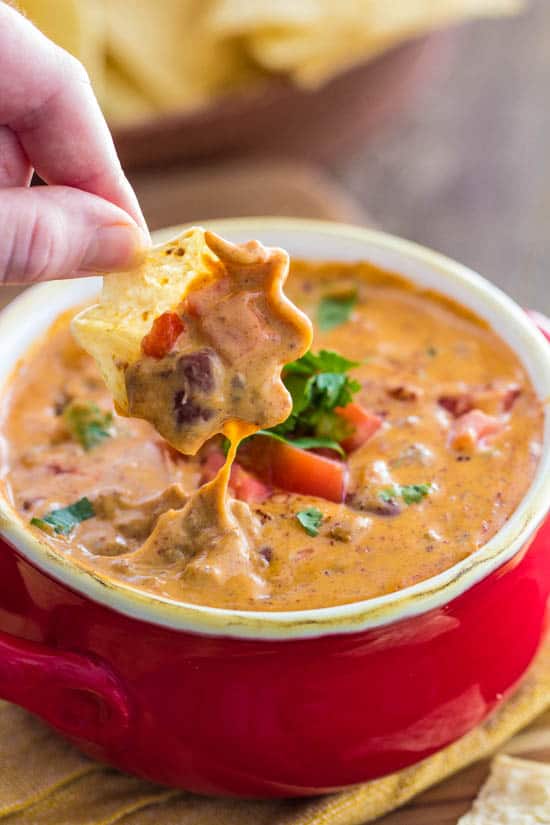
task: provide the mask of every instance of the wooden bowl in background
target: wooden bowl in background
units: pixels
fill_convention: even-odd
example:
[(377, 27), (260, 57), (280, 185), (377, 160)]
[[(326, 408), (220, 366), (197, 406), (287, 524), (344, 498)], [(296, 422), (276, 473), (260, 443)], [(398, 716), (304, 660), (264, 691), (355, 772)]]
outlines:
[(369, 63), (359, 65), (335, 77), (318, 89), (304, 91), (281, 79), (270, 81), (261, 88), (226, 96), (204, 109), (161, 116), (139, 123), (114, 128), (114, 136), (123, 166), (127, 169), (159, 166), (178, 161), (191, 161), (216, 157), (257, 154), (283, 155), (314, 160), (328, 160), (360, 143), (390, 114), (402, 106), (437, 66), (447, 40), (445, 35), (438, 33), (404, 43)]

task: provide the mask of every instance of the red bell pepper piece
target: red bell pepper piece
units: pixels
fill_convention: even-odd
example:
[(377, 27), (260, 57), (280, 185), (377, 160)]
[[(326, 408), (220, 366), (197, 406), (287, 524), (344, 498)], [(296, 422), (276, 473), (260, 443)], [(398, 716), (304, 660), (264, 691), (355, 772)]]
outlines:
[[(271, 488), (252, 473), (247, 471), (237, 461), (232, 464), (229, 486), (232, 496), (249, 503), (255, 503), (263, 501), (270, 496)], [(202, 484), (212, 481), (226, 461), (225, 457), (220, 450), (213, 450), (208, 455), (202, 466), (201, 479)]]
[(359, 404), (354, 402), (350, 402), (344, 407), (336, 407), (335, 412), (341, 417), (354, 427), (353, 432), (341, 441), (341, 445), (346, 452), (350, 452), (357, 449), (365, 443), (378, 430), (382, 423), (382, 419), (366, 410)]
[(455, 449), (460, 450), (471, 451), (475, 449), (483, 439), (501, 432), (504, 428), (504, 424), (499, 418), (489, 415), (478, 409), (474, 409), (456, 419), (451, 429), (450, 440), (451, 446)]
[(344, 463), (320, 455), (271, 438), (266, 436), (258, 435), (249, 440), (239, 451), (239, 460), (265, 483), (289, 492), (314, 496), (341, 503), (345, 497), (347, 478), (347, 469)]
[(165, 312), (155, 319), (149, 332), (143, 338), (141, 344), (141, 348), (144, 355), (159, 359), (164, 357), (172, 348), (177, 339), (184, 329), (183, 322), (177, 313), (171, 312)]

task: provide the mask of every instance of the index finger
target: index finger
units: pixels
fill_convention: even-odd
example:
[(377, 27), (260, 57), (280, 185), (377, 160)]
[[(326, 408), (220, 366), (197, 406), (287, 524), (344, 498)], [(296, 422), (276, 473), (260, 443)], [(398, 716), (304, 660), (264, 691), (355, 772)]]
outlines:
[(111, 136), (92, 89), (85, 69), (76, 59), (50, 41), (24, 17), (12, 8), (0, 1), (0, 53), (2, 57), (2, 71), (0, 75), (0, 125), (8, 126), (17, 136), (27, 156), (41, 178), (48, 183), (78, 188), (95, 194), (119, 206), (132, 216), (139, 225), (146, 229), (145, 221), (135, 195), (121, 168)]

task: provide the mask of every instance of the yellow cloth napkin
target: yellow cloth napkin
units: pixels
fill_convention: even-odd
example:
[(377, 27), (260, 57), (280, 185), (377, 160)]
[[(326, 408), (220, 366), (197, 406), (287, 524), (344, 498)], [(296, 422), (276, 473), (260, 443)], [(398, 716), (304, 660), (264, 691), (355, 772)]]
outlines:
[[(513, 695), (489, 720), (457, 742), (414, 767), (333, 795), (306, 800), (250, 801), (201, 797), (156, 786), (106, 768), (85, 758), (29, 714), (7, 703), (0, 703), (0, 820), (7, 825), (107, 825), (117, 822), (123, 825), (362, 825), (402, 805), (423, 790), (478, 759), (488, 756), (550, 706), (550, 638), (539, 653), (529, 672)], [(515, 753), (521, 739), (523, 749), (548, 748), (550, 741), (550, 713), (543, 743), (540, 731), (524, 734), (505, 749)]]

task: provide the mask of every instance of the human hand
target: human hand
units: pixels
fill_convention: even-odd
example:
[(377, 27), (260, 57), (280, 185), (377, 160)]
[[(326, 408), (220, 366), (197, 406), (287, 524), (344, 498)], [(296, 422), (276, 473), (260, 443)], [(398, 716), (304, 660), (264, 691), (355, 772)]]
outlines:
[[(150, 240), (147, 228), (135, 195), (121, 168), (109, 131), (94, 95), (85, 70), (77, 60), (50, 41), (23, 16), (0, 0), (0, 284), (24, 284), (36, 281), (85, 275), (102, 271), (128, 268), (139, 260)], [(33, 170), (49, 185), (29, 188)]]

